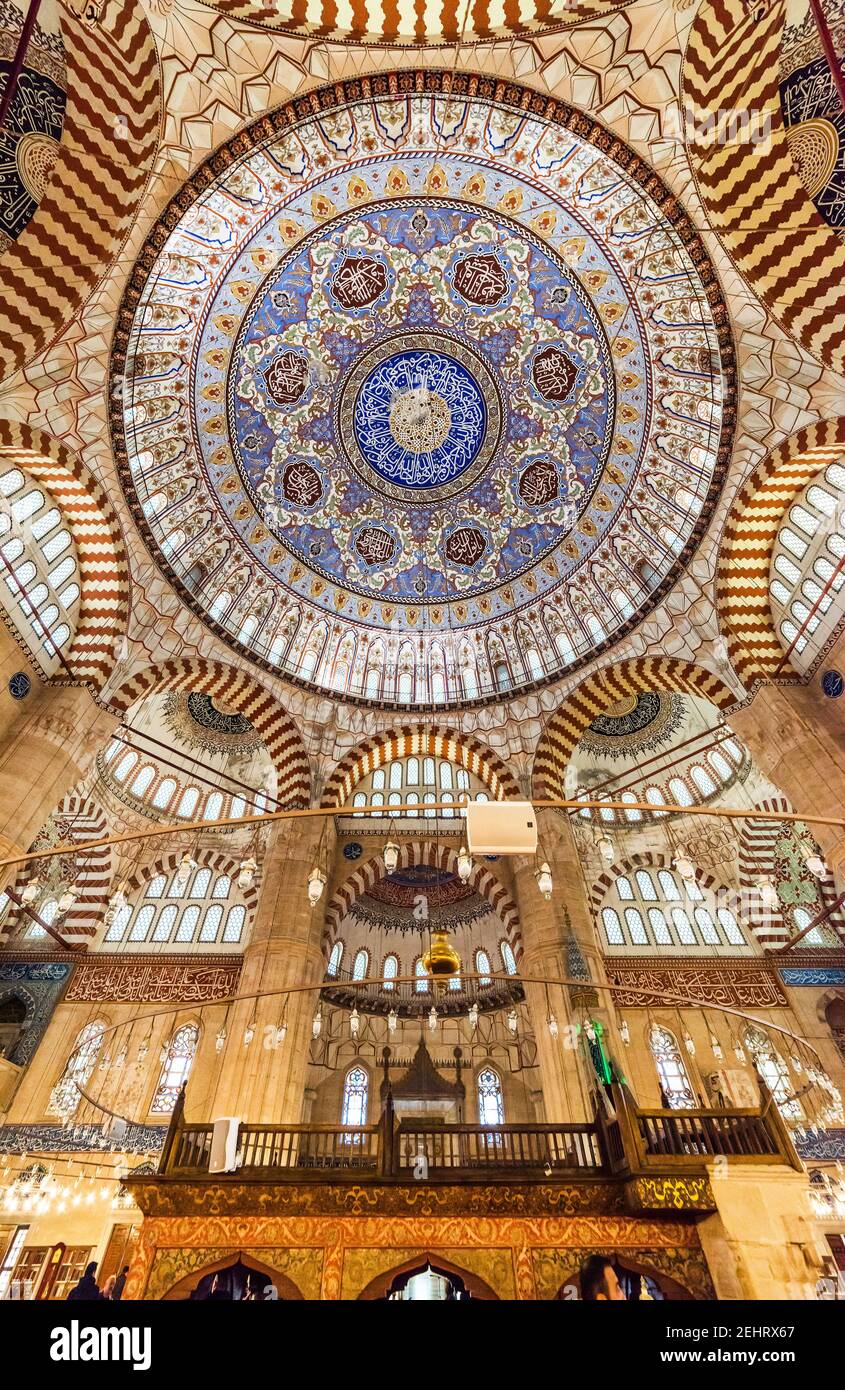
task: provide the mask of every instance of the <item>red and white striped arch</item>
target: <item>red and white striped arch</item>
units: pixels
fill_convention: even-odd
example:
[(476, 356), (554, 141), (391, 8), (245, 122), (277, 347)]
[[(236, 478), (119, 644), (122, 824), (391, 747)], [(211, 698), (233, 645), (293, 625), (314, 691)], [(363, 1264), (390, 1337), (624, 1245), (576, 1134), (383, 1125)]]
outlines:
[[(183, 850), (165, 855), (138, 868), (127, 880), (126, 895), (128, 900), (157, 876), (163, 874), (169, 876), (178, 866), (184, 854)], [(226, 874), (235, 882), (241, 862), (211, 849), (197, 849), (191, 853), (199, 868), (208, 868), (216, 875)], [(237, 890), (247, 910), (247, 922), (241, 941), (247, 940), (249, 928), (257, 905), (261, 884), (260, 868), (249, 889)]]
[(476, 738), (447, 728), (410, 725), (384, 731), (361, 743), (338, 764), (327, 781), (321, 805), (327, 808), (346, 805), (358, 783), (379, 767), (391, 761), (412, 756), (434, 756), (451, 762), (469, 771), (487, 786), (495, 800), (519, 799), (519, 790), (515, 779), (505, 764), (492, 751)]
[[(385, 875), (384, 860), (378, 855), (356, 867), (338, 888), (326, 908), (325, 919), (324, 945), (327, 955), (338, 938), (340, 924), (354, 903)], [(498, 916), (504, 927), (505, 936), (518, 960), (522, 952), (522, 942), (518, 911), (512, 899), (498, 879), (485, 865), (474, 863), (468, 884), (489, 903), (491, 910)], [(436, 867), (445, 872), (457, 873), (457, 852), (449, 846), (428, 841), (404, 843), (400, 848), (398, 868), (403, 869), (419, 865)]]
[(284, 809), (299, 809), (308, 806), (310, 791), (310, 771), (305, 747), (295, 724), (273, 695), (249, 674), (224, 664), (199, 658), (167, 661), (158, 666), (144, 669), (130, 677), (112, 697), (111, 707), (123, 713), (146, 695), (169, 690), (184, 690), (205, 694), (248, 718), (263, 740), (277, 773), (277, 798)]
[(0, 420), (0, 466), (20, 468), (49, 492), (62, 513), (75, 544), (80, 572), (80, 604), (75, 633), (65, 659), (70, 672), (79, 680), (100, 689), (113, 668), (116, 638), (126, 632), (129, 606), (129, 577), (124, 543), (118, 520), (107, 494), (78, 457), (53, 438), (8, 420)]
[(564, 798), (566, 769), (580, 739), (594, 719), (626, 696), (652, 691), (671, 691), (698, 696), (708, 700), (722, 711), (737, 704), (736, 696), (718, 676), (690, 662), (667, 658), (639, 658), (603, 668), (581, 682), (550, 718), (539, 740), (534, 761), (534, 793), (536, 798)]
[[(670, 856), (654, 852), (634, 853), (628, 858), (616, 862), (597, 877), (590, 891), (590, 900), (593, 913), (597, 914), (608, 892), (619, 877), (628, 877), (639, 869), (667, 870), (674, 873)], [(695, 866), (695, 880), (701, 890), (716, 890), (724, 886), (710, 874)]]
[(733, 504), (722, 538), (716, 572), (716, 604), (721, 629), (727, 641), (730, 660), (745, 685), (751, 687), (766, 678), (793, 682), (801, 678), (785, 658), (785, 650), (773, 619), (769, 583), (774, 547), (788, 509), (812, 478), (845, 453), (845, 416), (802, 429), (764, 457), (743, 486)]
[[(86, 851), (77, 861), (77, 875), (73, 885), (78, 895), (76, 901), (65, 917), (55, 924), (56, 928), (68, 942), (87, 941), (96, 935), (104, 915), (108, 897), (111, 874), (111, 851), (108, 845)], [(91, 797), (79, 797), (71, 791), (64, 798), (49, 820), (58, 827), (58, 840), (68, 843), (82, 843), (107, 836), (108, 828), (105, 812)], [(19, 929), (25, 932), (31, 923), (29, 915), (13, 906), (6, 923), (0, 930), (0, 939), (8, 939)], [(37, 862), (26, 864), (15, 879), (14, 890), (19, 894), (36, 872)], [(37, 848), (42, 836), (38, 835), (31, 848)]]

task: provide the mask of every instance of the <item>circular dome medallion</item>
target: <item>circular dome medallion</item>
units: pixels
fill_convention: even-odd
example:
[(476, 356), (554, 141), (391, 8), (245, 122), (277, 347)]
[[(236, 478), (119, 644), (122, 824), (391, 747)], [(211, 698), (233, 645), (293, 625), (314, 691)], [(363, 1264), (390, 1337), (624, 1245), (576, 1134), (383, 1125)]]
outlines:
[(133, 272), (115, 338), (111, 399), (114, 448), (131, 508), (181, 594), (235, 647), (279, 674), (348, 698), (444, 705), (542, 684), (588, 660), (631, 628), (670, 586), (707, 524), (729, 459), (734, 417), (733, 354), (726, 308), (705, 250), (678, 200), (631, 150), (577, 112), (508, 86), (506, 102), (478, 78), (427, 70), (338, 84), (267, 115), (243, 131), (190, 179), (154, 228)]
[(484, 362), (464, 345), (440, 335), (420, 333), (382, 343), (364, 355), (345, 381), (340, 395), (337, 433), (351, 462), (364, 483), (386, 496), (422, 504), (443, 500), (471, 485), (486, 468), (500, 440), (502, 417), (501, 403), (492, 378)]

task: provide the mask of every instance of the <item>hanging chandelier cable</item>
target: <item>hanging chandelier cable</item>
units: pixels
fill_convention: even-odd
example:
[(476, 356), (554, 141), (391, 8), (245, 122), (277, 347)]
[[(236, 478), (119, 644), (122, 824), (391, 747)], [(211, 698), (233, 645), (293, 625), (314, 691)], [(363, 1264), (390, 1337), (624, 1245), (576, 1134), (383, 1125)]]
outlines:
[[(384, 807), (316, 807), (268, 812), (261, 814), (170, 824), (19, 854), (0, 859), (0, 869), (36, 860), (130, 842), (239, 826), (261, 826), (278, 820), (349, 816), (374, 816), (383, 818)], [(535, 809), (644, 811), (732, 819), (760, 818), (760, 811), (752, 807), (682, 806), (672, 803), (652, 803), (586, 799), (549, 798), (531, 801)], [(827, 826), (845, 830), (845, 818), (772, 810), (766, 810), (765, 819)], [(417, 805), (404, 803), (391, 808), (394, 816), (401, 812), (420, 813)], [(426, 810), (435, 811), (455, 810), (455, 803), (430, 804)]]

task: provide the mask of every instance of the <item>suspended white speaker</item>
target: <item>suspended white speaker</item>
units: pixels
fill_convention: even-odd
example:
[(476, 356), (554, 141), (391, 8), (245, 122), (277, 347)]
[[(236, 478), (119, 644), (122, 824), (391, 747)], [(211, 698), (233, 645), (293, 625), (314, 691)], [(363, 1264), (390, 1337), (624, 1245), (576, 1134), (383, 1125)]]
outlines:
[(536, 813), (530, 802), (473, 802), (466, 803), (467, 841), (470, 854), (482, 855), (500, 855), (535, 854), (537, 847), (537, 822)]
[(214, 1120), (213, 1125), (209, 1169), (209, 1173), (232, 1172), (238, 1168), (238, 1142), (240, 1121), (239, 1117), (223, 1117)]

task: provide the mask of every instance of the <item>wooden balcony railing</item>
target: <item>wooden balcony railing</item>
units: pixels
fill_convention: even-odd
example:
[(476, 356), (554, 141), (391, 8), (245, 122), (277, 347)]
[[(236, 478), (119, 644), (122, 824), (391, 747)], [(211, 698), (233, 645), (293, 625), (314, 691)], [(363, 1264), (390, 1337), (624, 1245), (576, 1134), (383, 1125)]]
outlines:
[[(344, 1173), (398, 1180), (455, 1179), (468, 1181), (483, 1174), (507, 1174), (528, 1181), (547, 1180), (554, 1176), (582, 1178), (697, 1171), (706, 1172), (707, 1160), (722, 1156), (747, 1163), (783, 1163), (802, 1168), (780, 1114), (765, 1090), (760, 1110), (659, 1110), (638, 1108), (623, 1087), (613, 1086), (611, 1105), (599, 1104), (594, 1123), (477, 1125), (437, 1123), (423, 1119), (396, 1120), (389, 1097), (378, 1124), (362, 1126), (241, 1124), (236, 1173), (212, 1175), (223, 1180), (232, 1176), (277, 1181), (328, 1181)], [(184, 1091), (177, 1102), (159, 1165), (160, 1176), (194, 1178), (208, 1175), (213, 1125), (184, 1122)]]
[(550, 1176), (552, 1172), (601, 1174), (605, 1169), (596, 1124), (536, 1125), (504, 1125), (493, 1128), (474, 1125), (434, 1125), (416, 1121), (403, 1121), (393, 1135), (393, 1172), (398, 1175), (414, 1173), (423, 1176), (516, 1170), (522, 1175)]

